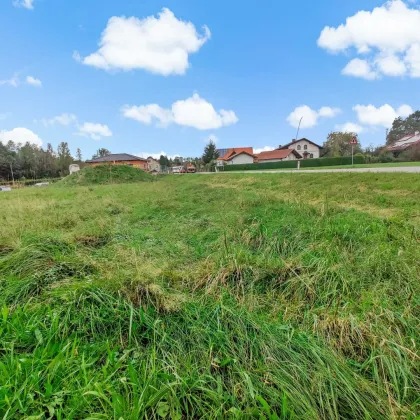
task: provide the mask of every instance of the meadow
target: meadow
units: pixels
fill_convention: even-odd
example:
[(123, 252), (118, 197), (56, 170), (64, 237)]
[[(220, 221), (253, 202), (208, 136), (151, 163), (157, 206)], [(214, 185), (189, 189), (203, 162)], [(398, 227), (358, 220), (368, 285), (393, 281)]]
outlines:
[(168, 175), (130, 184), (73, 186), (69, 182), (42, 189), (28, 188), (0, 194), (0, 417), (4, 419), (236, 419), (413, 419), (420, 414), (419, 344), (420, 234), (420, 177), (416, 174), (383, 173), (295, 174)]

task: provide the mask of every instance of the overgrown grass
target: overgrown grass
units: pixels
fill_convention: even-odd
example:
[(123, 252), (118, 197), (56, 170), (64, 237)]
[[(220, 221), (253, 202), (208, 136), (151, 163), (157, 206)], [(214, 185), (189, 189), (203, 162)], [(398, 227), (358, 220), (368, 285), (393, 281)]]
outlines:
[(68, 176), (58, 183), (61, 186), (84, 186), (110, 184), (116, 184), (152, 181), (152, 177), (150, 174), (136, 168), (125, 165), (105, 165), (91, 166), (87, 166), (80, 171)]
[(156, 182), (126, 185), (14, 191), (0, 197), (0, 307), (0, 415), (6, 419), (34, 416), (41, 418), (172, 418), (283, 418), (347, 418), (351, 419), (414, 418), (419, 411), (419, 362), (418, 349), (420, 254), (420, 181), (416, 175), (400, 174), (236, 175), (221, 176), (163, 177)]

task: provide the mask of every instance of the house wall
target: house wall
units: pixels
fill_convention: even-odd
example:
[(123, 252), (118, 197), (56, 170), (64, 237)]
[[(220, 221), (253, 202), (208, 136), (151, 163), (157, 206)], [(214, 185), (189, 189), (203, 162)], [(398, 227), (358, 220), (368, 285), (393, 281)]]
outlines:
[(254, 163), (254, 158), (251, 156), (245, 154), (241, 154), (237, 156), (236, 156), (229, 161), (228, 160), (228, 164), (249, 164)]
[(155, 171), (159, 172), (161, 171), (161, 167), (158, 161), (151, 159), (152, 160), (148, 160), (148, 170), (151, 171)]
[(147, 161), (118, 161), (116, 162), (98, 162), (88, 163), (88, 165), (92, 166), (105, 165), (103, 164), (118, 165), (126, 165), (131, 166), (138, 169), (147, 170)]
[[(297, 142), (291, 144), (288, 148), (296, 150), (297, 152), (303, 156), (304, 153), (307, 152), (310, 154), (312, 153), (314, 159), (320, 157), (320, 149), (316, 146), (311, 143), (306, 141), (307, 140), (303, 140), (301, 141), (295, 141)], [(307, 149), (304, 149), (306, 145)], [(300, 145), (300, 150), (299, 148)]]

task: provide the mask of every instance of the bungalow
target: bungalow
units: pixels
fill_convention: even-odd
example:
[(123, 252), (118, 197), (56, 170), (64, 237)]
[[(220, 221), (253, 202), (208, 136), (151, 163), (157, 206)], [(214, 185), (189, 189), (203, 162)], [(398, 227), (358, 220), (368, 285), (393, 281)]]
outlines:
[(406, 150), (417, 145), (418, 146), (420, 146), (420, 132), (417, 130), (414, 134), (410, 134), (403, 137), (390, 146), (387, 147), (387, 150), (391, 152), (395, 155), (397, 155)]
[(305, 159), (319, 158), (321, 154), (323, 147), (305, 138), (298, 140), (294, 139), (289, 143), (283, 146), (279, 146), (279, 150), (288, 149), (292, 149), (296, 151)]
[(256, 156), (258, 163), (273, 162), (288, 160), (298, 160), (303, 158), (296, 150), (292, 149), (278, 149), (272, 151), (262, 152)]
[(217, 160), (217, 166), (222, 166), (226, 164), (245, 164), (254, 163), (255, 157), (252, 147), (237, 147), (239, 148), (218, 149), (219, 154), (219, 158)]
[(96, 166), (105, 164), (116, 165), (126, 165), (147, 171), (148, 169), (148, 163), (147, 159), (142, 158), (132, 155), (124, 153), (119, 154), (109, 154), (105, 156), (90, 160), (86, 161), (87, 164), (91, 166)]

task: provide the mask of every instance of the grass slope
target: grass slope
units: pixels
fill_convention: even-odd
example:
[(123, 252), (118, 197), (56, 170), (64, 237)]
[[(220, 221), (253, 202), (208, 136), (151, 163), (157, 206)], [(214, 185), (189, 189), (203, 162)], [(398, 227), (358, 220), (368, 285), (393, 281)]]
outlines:
[(138, 169), (125, 165), (99, 165), (97, 166), (88, 166), (78, 172), (68, 176), (58, 183), (61, 186), (86, 186), (93, 185), (116, 184), (142, 182), (152, 181), (152, 177), (150, 174)]
[(420, 181), (417, 175), (400, 174), (238, 175), (167, 177), (156, 182), (125, 185), (14, 191), (0, 197), (3, 227), (0, 231), (0, 415), (6, 419), (29, 417), (66, 419), (93, 418), (171, 418), (353, 419), (414, 418), (419, 411), (419, 370), (418, 342), (420, 257)]

